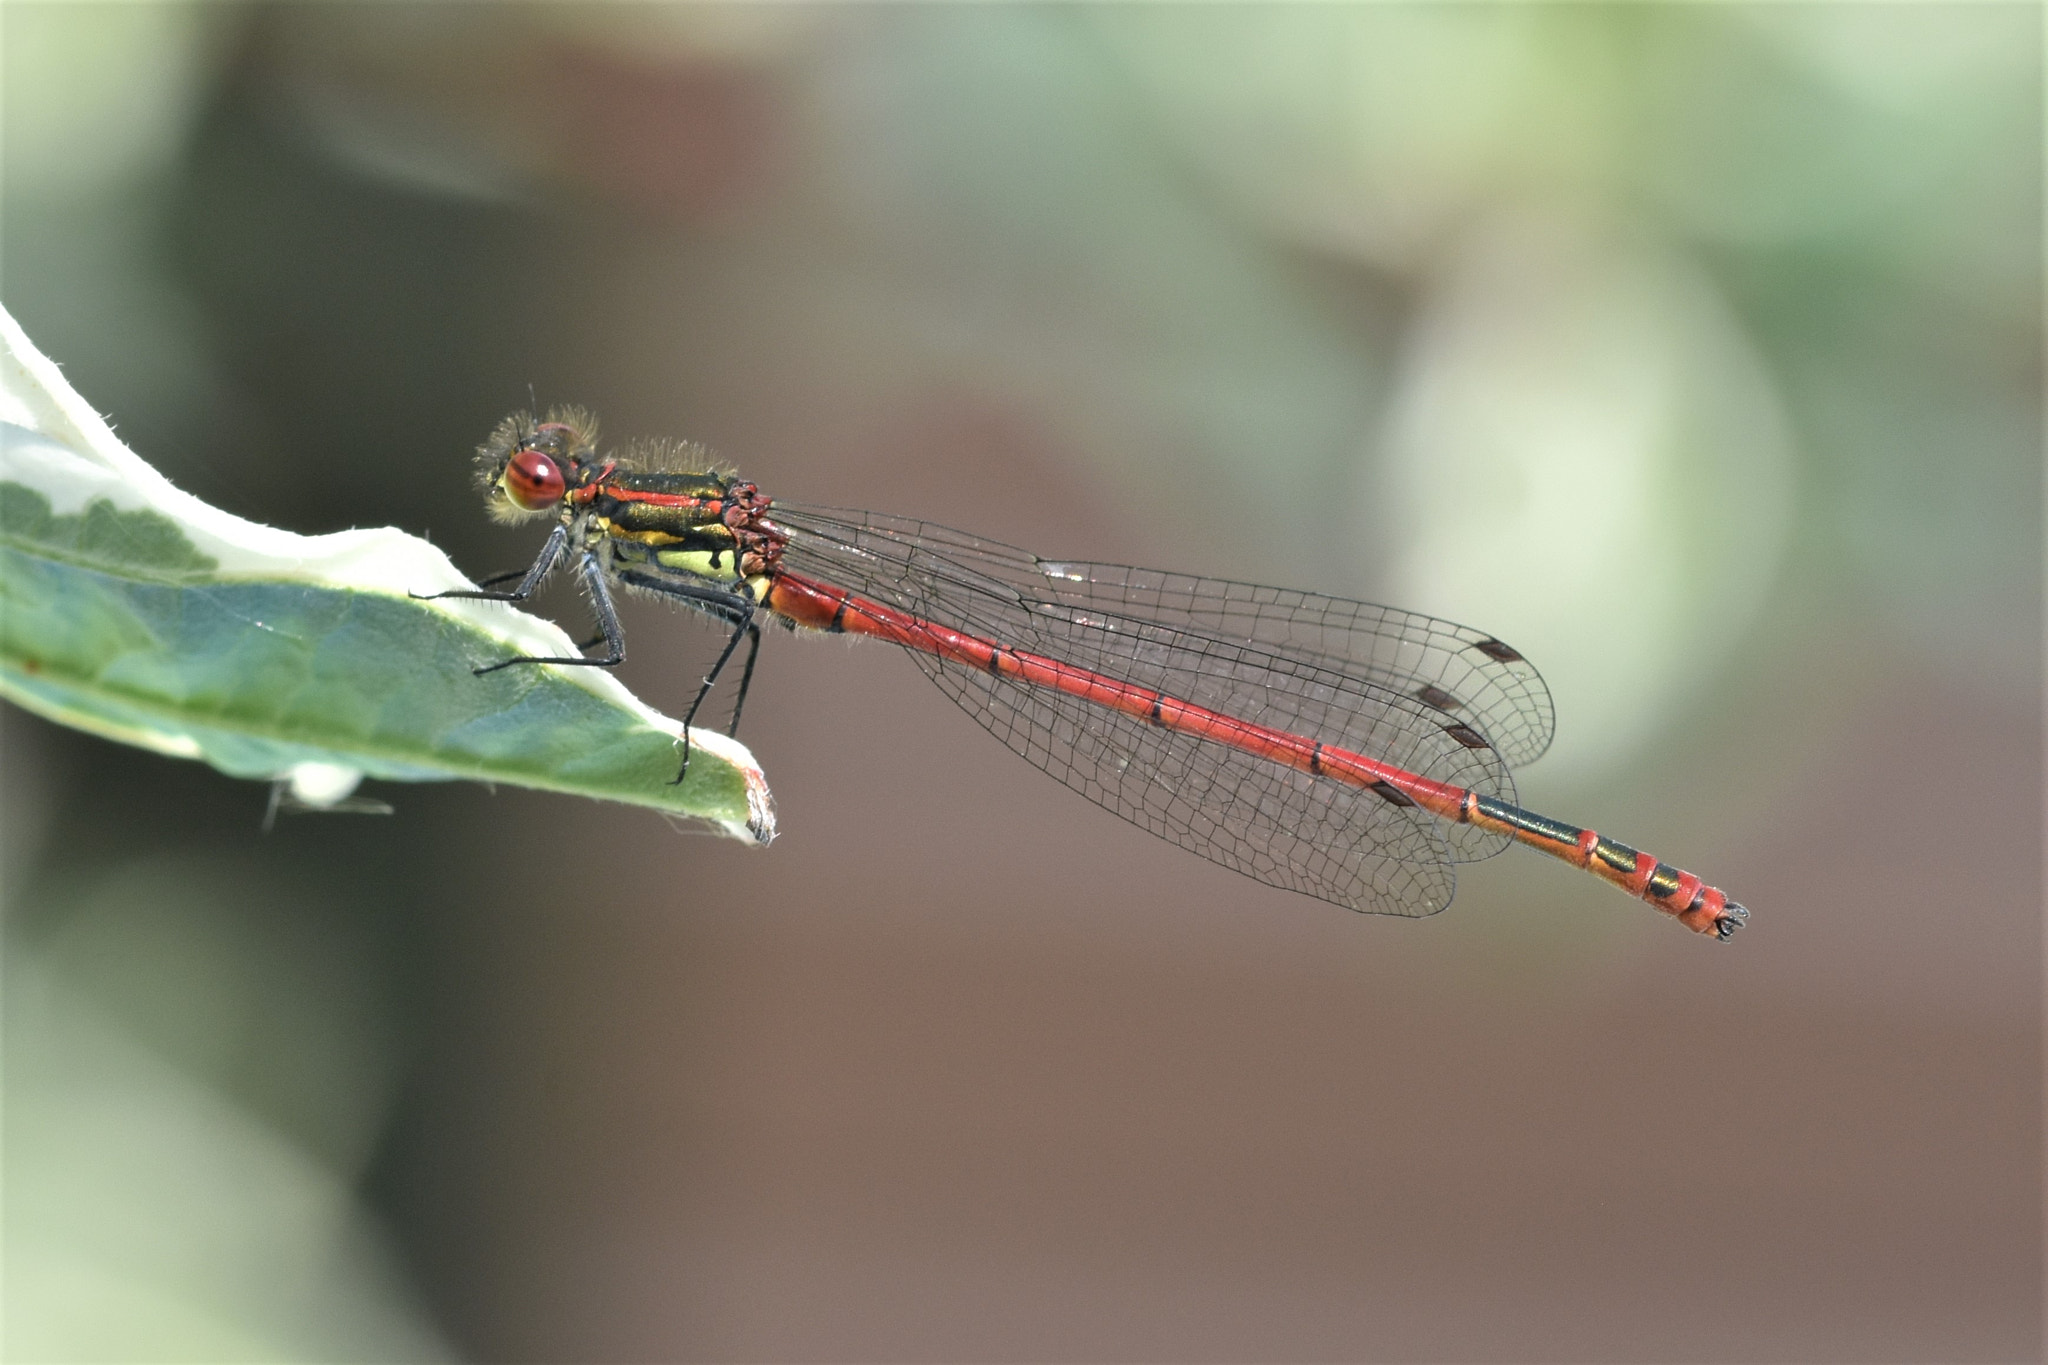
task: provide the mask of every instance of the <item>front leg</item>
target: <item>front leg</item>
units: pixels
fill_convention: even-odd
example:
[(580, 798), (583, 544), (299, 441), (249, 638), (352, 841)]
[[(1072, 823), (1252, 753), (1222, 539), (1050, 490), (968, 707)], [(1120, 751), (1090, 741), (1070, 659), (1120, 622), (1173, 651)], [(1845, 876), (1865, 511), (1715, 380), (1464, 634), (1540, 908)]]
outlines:
[[(480, 589), (449, 590), (433, 594), (408, 594), (416, 600), (434, 600), (449, 598), (512, 602), (522, 602), (528, 599), (557, 564), (567, 544), (570, 531), (566, 525), (558, 524), (551, 533), (539, 556), (524, 574), (518, 586), (510, 592), (497, 592)], [(517, 575), (516, 571), (483, 580), (484, 585), (502, 582)]]
[[(573, 666), (615, 667), (626, 659), (623, 635), (603, 568), (595, 552), (586, 550), (579, 561), (579, 569), (600, 627), (600, 637), (607, 645), (607, 654), (599, 659), (582, 656), (518, 656), (472, 670), (479, 676), (518, 664), (553, 664)], [(443, 594), (446, 595), (489, 596), (481, 593)], [(513, 595), (507, 594), (498, 600), (518, 600)]]

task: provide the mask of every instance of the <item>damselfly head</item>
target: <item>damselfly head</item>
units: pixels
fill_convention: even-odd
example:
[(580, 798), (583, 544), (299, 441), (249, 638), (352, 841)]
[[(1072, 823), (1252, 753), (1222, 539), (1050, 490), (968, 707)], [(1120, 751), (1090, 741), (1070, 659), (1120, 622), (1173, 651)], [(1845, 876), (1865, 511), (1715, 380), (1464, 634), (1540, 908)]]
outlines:
[(488, 441), (478, 448), (477, 471), (494, 519), (516, 521), (558, 509), (567, 491), (582, 484), (587, 469), (595, 463), (596, 420), (580, 408), (551, 409), (543, 421), (529, 413), (516, 413), (501, 422)]

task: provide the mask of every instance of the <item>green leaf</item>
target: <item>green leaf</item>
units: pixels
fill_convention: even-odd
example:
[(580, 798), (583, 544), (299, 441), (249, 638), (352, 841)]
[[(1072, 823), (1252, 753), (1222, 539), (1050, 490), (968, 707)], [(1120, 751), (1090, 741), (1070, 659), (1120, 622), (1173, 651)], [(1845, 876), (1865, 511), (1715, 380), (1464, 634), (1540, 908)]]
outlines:
[(747, 750), (727, 737), (694, 731), (688, 780), (675, 787), (681, 725), (647, 708), (601, 670), (533, 666), (474, 676), (473, 668), (521, 653), (573, 653), (560, 629), (498, 603), (416, 601), (407, 594), (470, 586), (432, 545), (388, 528), (308, 538), (242, 521), (179, 492), (127, 450), (0, 311), (0, 339), (6, 342), (0, 424), (0, 695), (55, 721), (168, 754), (200, 759), (235, 777), (290, 781), (301, 801), (327, 805), (347, 795), (360, 775), (409, 781), (469, 778), (614, 800), (711, 820), (734, 836), (765, 843), (775, 832), (767, 786)]

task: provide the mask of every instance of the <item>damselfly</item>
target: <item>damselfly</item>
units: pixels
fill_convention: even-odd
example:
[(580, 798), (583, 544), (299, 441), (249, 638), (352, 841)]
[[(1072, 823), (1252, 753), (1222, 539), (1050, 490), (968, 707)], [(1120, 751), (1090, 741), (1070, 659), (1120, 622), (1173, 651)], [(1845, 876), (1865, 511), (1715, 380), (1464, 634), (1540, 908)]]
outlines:
[(686, 443), (644, 442), (600, 456), (592, 417), (573, 409), (509, 417), (478, 450), (478, 474), (494, 515), (509, 521), (553, 514), (557, 521), (533, 565), (442, 596), (521, 602), (567, 559), (594, 607), (602, 656), (511, 657), (475, 671), (529, 664), (612, 667), (626, 658), (613, 584), (678, 601), (723, 623), (730, 633), (686, 714), (686, 728), (744, 639), (748, 647), (731, 724), (736, 729), (766, 622), (871, 637), (906, 647), (945, 693), (1011, 749), (1097, 804), (1188, 850), (1261, 881), (1366, 912), (1422, 917), (1451, 902), (1456, 863), (1488, 857), (1515, 840), (1585, 869), (1662, 909), (1690, 928), (1726, 940), (1749, 912), (1701, 879), (1609, 838), (1517, 808), (1511, 770), (1547, 749), (1554, 721), (1548, 692), (1534, 668), (1510, 646), (1482, 632), (1410, 612), (1310, 593), (1114, 565), (1053, 561), (927, 523), (880, 514), (775, 503)]

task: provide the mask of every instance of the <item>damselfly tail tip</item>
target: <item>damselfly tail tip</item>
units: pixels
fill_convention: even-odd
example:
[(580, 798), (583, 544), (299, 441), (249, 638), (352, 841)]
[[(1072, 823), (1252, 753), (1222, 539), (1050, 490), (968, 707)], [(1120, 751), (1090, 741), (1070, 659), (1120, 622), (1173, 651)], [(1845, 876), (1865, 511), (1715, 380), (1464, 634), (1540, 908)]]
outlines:
[(1748, 908), (1731, 900), (1726, 902), (1722, 914), (1718, 919), (1715, 926), (1715, 934), (1718, 941), (1724, 942), (1730, 939), (1738, 928), (1745, 924), (1749, 916)]

